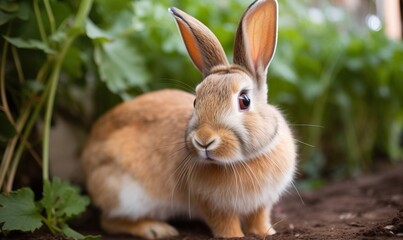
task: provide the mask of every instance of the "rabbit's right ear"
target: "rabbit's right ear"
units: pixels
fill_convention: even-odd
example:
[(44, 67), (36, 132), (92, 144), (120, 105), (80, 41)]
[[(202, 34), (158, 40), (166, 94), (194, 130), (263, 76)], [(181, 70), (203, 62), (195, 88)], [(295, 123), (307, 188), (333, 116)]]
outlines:
[(188, 52), (192, 60), (195, 65), (203, 75), (205, 78), (210, 72), (211, 68), (218, 65), (229, 65), (224, 51), (221, 45), (218, 40), (215, 36), (206, 26), (196, 19), (182, 11), (174, 7), (168, 9), (174, 16), (176, 21), (182, 37), (185, 44)]

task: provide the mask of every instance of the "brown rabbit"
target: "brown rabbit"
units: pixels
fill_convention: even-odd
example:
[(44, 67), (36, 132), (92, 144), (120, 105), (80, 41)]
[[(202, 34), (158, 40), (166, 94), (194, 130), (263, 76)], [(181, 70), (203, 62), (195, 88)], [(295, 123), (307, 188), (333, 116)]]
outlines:
[(267, 94), (266, 71), (275, 51), (277, 36), (277, 2), (273, 0), (257, 0), (249, 6), (242, 18), (236, 34), (233, 64), (228, 63), (222, 47), (211, 31), (197, 20), (178, 9), (171, 7), (170, 11), (174, 16), (191, 59), (205, 79), (196, 87), (196, 96), (177, 90), (166, 90), (149, 93), (119, 105), (100, 118), (93, 128), (87, 145), (83, 153), (83, 167), (85, 172), (87, 187), (94, 203), (102, 210), (101, 225), (108, 233), (127, 233), (149, 239), (169, 237), (178, 234), (177, 230), (164, 221), (171, 217), (188, 215), (203, 219), (210, 227), (216, 237), (243, 237), (245, 232), (263, 236), (275, 233), (270, 220), (270, 214), (272, 206), (292, 181), (296, 163), (296, 147), (290, 130), (283, 116), (274, 106), (267, 104)]

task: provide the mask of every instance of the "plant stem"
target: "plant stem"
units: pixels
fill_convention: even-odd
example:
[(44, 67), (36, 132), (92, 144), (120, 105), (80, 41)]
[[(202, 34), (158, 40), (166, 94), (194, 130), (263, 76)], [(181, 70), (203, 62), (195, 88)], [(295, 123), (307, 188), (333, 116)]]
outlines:
[(47, 60), (43, 66), (42, 64), (42, 66), (38, 73), (37, 72), (36, 80), (38, 83), (42, 83), (44, 82), (46, 78), (49, 73), (49, 70), (51, 66), (52, 63), (49, 59), (48, 62)]
[(49, 144), (51, 121), (53, 113), (53, 109), (58, 82), (59, 77), (62, 64), (68, 49), (69, 49), (76, 36), (76, 34), (67, 38), (60, 52), (57, 56), (53, 70), (52, 70), (48, 84), (50, 84), (50, 90), (46, 110), (44, 123), (43, 154), (43, 172), (42, 176), (44, 181), (49, 179)]
[[(4, 182), (5, 177), (8, 172), (9, 171), (7, 171), (11, 162), (11, 160), (14, 154), (14, 150), (15, 148), (20, 134), (25, 125), (30, 112), (30, 110), (29, 110), (19, 118), (16, 125), (16, 134), (8, 144), (4, 154), (3, 157), (1, 166), (0, 179), (0, 186), (2, 186)], [(5, 187), (4, 190), (7, 194)]]
[[(12, 125), (15, 125), (15, 121), (9, 109), (6, 93), (5, 86), (5, 70), (6, 60), (8, 49), (8, 43), (9, 42), (5, 41), (4, 42), (1, 59), (0, 72), (0, 88), (1, 100), (5, 114)], [(7, 35), (9, 35), (10, 29), (10, 25), (9, 25), (6, 36)]]
[[(22, 152), (24, 144), (24, 140), (23, 140), (19, 142), (19, 147), (18, 145), (17, 151), (14, 151), (15, 148), (15, 144), (14, 146), (12, 150), (13, 152), (14, 153), (9, 156), (10, 160), (14, 155), (13, 161), (11, 161), (11, 166), (9, 170), (8, 171), (8, 178), (4, 187), (4, 191), (5, 193), (9, 193), (12, 189), (12, 184), (15, 176), (15, 172), (17, 168)], [(23, 128), (31, 111), (32, 106), (29, 102), (29, 105), (22, 111), (23, 113), (19, 119), (19, 122), (22, 122), (18, 128)], [(15, 137), (16, 141), (15, 143), (16, 144), (19, 137), (19, 131)]]
[(56, 91), (58, 83), (58, 79), (62, 63), (65, 56), (66, 51), (65, 49), (69, 47), (66, 43), (61, 53), (59, 54), (54, 67), (50, 76), (49, 85), (50, 83), (50, 91), (47, 104), (44, 123), (44, 128), (43, 151), (43, 179), (44, 181), (49, 179), (49, 140), (50, 134), (51, 120)]
[(75, 28), (79, 28), (83, 27), (84, 24), (86, 19), (88, 16), (92, 6), (93, 2), (93, 0), (83, 0), (81, 3), (77, 14), (72, 27)]
[[(43, 150), (43, 180), (46, 181), (49, 179), (49, 142), (51, 122), (55, 97), (58, 84), (58, 80), (62, 64), (64, 60), (65, 56), (73, 41), (78, 36), (79, 32), (72, 31), (74, 32), (66, 39), (60, 52), (56, 57), (54, 67), (51, 73), (49, 82), (50, 86), (50, 90), (46, 109), (44, 127)], [(72, 28), (82, 28), (92, 6), (93, 0), (83, 0), (81, 3)]]
[(2, 187), (4, 182), (4, 180), (6, 177), (7, 171), (9, 167), (14, 149), (17, 142), (17, 136), (14, 136), (8, 143), (6, 148), (4, 152), (1, 164), (0, 173), (0, 187)]
[(44, 224), (45, 222), (45, 224), (52, 233), (53, 234), (58, 233), (56, 232), (61, 233), (62, 231), (62, 229), (57, 226), (56, 225), (52, 223), (52, 219), (48, 216), (48, 218), (46, 218), (42, 216), (42, 218), (41, 219)]
[[(33, 127), (36, 122), (40, 112), (42, 108), (46, 98), (49, 92), (49, 87), (47, 87), (44, 92), (42, 96), (38, 105), (36, 105), (33, 114), (30, 116), (29, 116), (31, 111), (33, 107), (29, 103), (35, 98), (35, 94), (36, 93), (32, 92), (28, 100), (27, 107), (22, 110), (22, 114), (18, 119), (16, 128), (17, 130), (17, 134), (10, 141), (7, 147), (2, 160), (0, 170), (0, 186), (3, 186), (4, 181), (7, 173), (8, 175), (7, 181), (5, 184), (3, 189), (5, 193), (7, 193), (12, 190), (14, 180), (16, 171), (20, 161), (21, 156), (25, 147), (27, 140), (31, 133)], [(47, 60), (45, 64), (41, 68), (37, 74), (36, 81), (42, 83), (48, 74), (49, 68), (52, 63), (50, 60)], [(19, 61), (18, 55), (14, 56), (17, 66)], [(21, 141), (18, 142), (18, 139), (21, 135), (19, 134), (23, 131)], [(31, 117), (26, 125), (27, 117)], [(17, 144), (18, 143), (18, 146), (16, 151), (14, 151)], [(42, 161), (39, 161), (40, 166)], [(11, 167), (9, 168), (10, 163), (11, 163)]]
[(11, 46), (11, 49), (15, 64), (15, 65), (17, 72), (18, 78), (20, 83), (23, 83), (25, 79), (21, 63), (17, 50), (18, 49), (14, 46)]
[(53, 12), (51, 7), (50, 4), (49, 0), (44, 0), (45, 10), (46, 10), (49, 22), (51, 31), (51, 34), (54, 34), (56, 30), (55, 24), (55, 20)]
[(40, 13), (38, 0), (34, 0), (33, 4), (34, 12), (38, 27), (42, 41), (46, 44), (48, 43), (47, 35), (46, 34), (43, 23), (41, 13)]
[(38, 118), (40, 112), (49, 93), (50, 87), (50, 85), (48, 84), (38, 104), (35, 105), (35, 109), (31, 115), (22, 135), (21, 140), (17, 149), (14, 155), (14, 157), (6, 185), (6, 192), (12, 190), (13, 183), (16, 172), (18, 166), (24, 149), (27, 143), (27, 140), (31, 133), (32, 129)]
[[(5, 66), (8, 47), (8, 42), (4, 40), (3, 50), (2, 57), (1, 55), (0, 74), (0, 92), (1, 96), (2, 108), (8, 119), (12, 124), (15, 127), (15, 123), (12, 115), (9, 109), (9, 108), (6, 95), (5, 86)], [(7, 173), (7, 170), (9, 166), (13, 152), (14, 149), (17, 142), (17, 138), (15, 135), (8, 143), (3, 155), (0, 167), (0, 189), (2, 185), (3, 187), (3, 183)], [(10, 30), (10, 26), (9, 26), (7, 31), (7, 35), (8, 35)]]

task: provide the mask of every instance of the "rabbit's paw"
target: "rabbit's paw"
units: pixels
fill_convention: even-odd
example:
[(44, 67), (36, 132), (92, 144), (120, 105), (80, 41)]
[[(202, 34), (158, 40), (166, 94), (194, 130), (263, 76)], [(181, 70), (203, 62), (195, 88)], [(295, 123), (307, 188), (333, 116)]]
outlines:
[(143, 237), (147, 239), (153, 239), (166, 238), (179, 235), (178, 231), (173, 227), (166, 223), (162, 222), (147, 222), (149, 223), (143, 225), (142, 227), (141, 234), (138, 235), (143, 235), (140, 237)]

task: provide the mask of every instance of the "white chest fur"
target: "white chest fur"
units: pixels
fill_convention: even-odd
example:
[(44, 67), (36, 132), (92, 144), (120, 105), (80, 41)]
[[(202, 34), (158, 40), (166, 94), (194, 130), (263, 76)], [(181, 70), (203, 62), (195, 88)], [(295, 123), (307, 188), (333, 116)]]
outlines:
[(275, 203), (279, 198), (281, 194), (285, 190), (292, 180), (294, 170), (289, 168), (289, 171), (284, 172), (280, 175), (275, 176), (267, 175), (263, 181), (257, 181), (252, 187), (246, 188), (247, 181), (253, 181), (253, 174), (252, 172), (243, 179), (235, 177), (232, 182), (230, 186), (217, 184), (218, 185), (207, 187), (199, 182), (192, 185), (192, 181), (188, 182), (187, 199), (174, 199), (172, 195), (163, 199), (159, 199), (150, 195), (144, 188), (141, 183), (128, 176), (124, 176), (119, 195), (119, 205), (113, 210), (109, 212), (111, 217), (126, 217), (134, 220), (146, 217), (162, 220), (165, 220), (179, 215), (196, 217), (199, 215), (197, 210), (192, 202), (192, 199), (199, 198), (207, 202), (215, 210), (229, 212), (244, 215), (252, 212), (262, 206), (269, 206)]
[(245, 179), (239, 179), (234, 182), (234, 187), (228, 188), (220, 188), (220, 187), (209, 189), (194, 189), (195, 194), (202, 198), (209, 203), (209, 205), (219, 211), (232, 212), (243, 215), (250, 213), (262, 206), (268, 206), (277, 202), (281, 194), (292, 181), (292, 172), (291, 172), (275, 178), (269, 176), (262, 182), (247, 190), (243, 186)]

